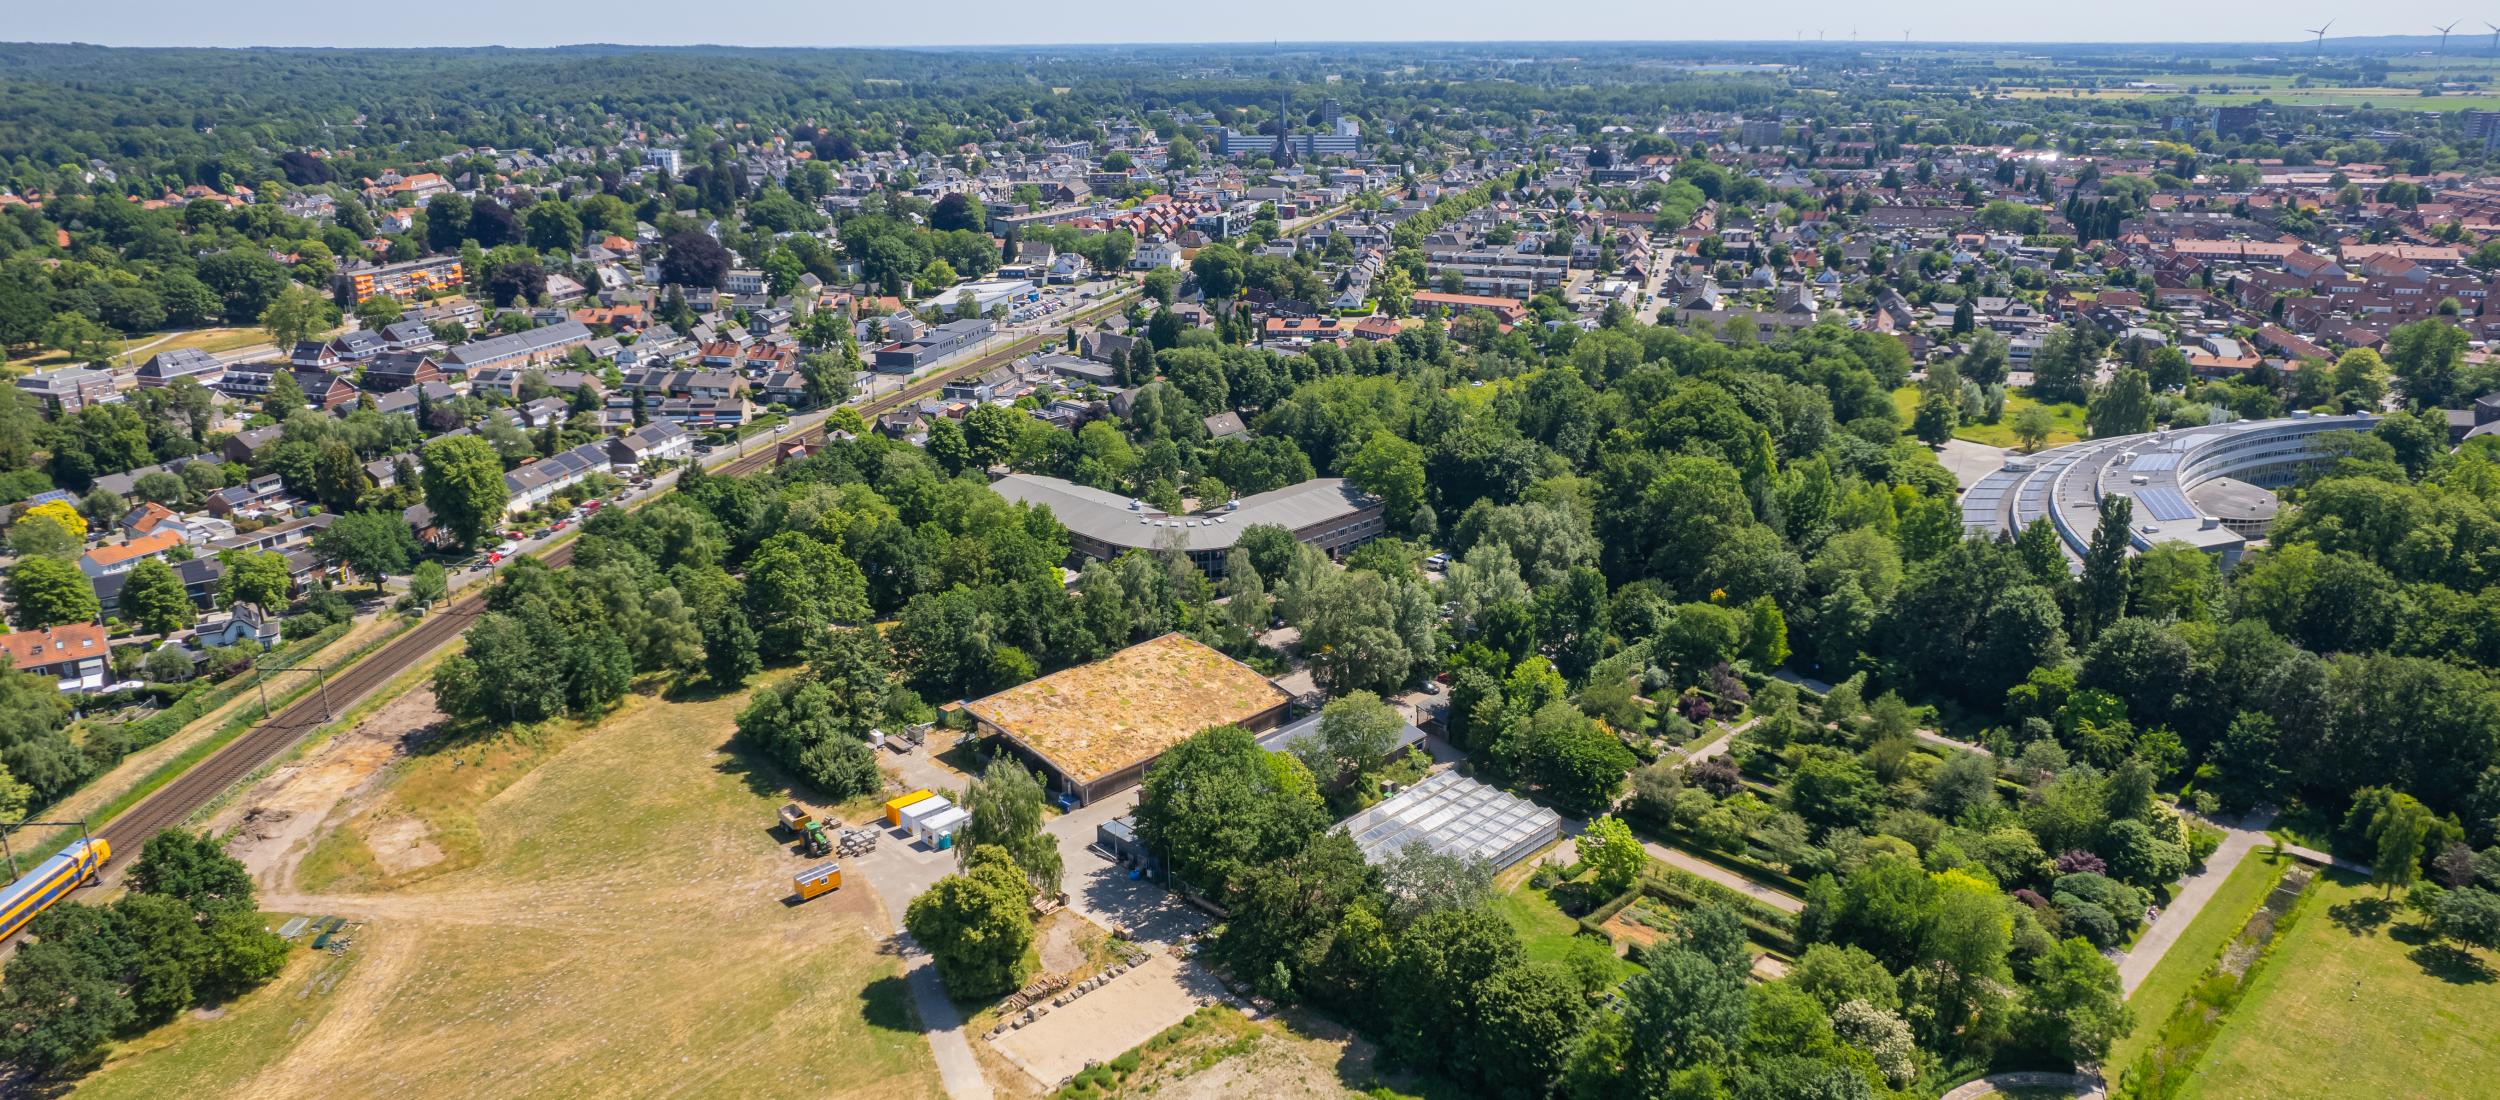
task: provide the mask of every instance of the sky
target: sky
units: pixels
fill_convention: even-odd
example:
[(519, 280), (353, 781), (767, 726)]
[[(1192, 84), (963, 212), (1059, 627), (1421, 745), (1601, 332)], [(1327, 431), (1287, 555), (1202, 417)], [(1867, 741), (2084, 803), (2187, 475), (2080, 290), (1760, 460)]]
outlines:
[(581, 43), (873, 46), (1177, 42), (1606, 40), (1629, 41), (1859, 39), (1949, 41), (2174, 41), (2291, 42), (2332, 17), (2331, 36), (2435, 33), (2434, 26), (2458, 20), (2456, 51), (2489, 52), (2492, 33), (2458, 0), (2291, 0), (2285, 3), (2181, 3), (2176, 0), (2110, 0), (2081, 4), (1988, 0), (1794, 0), (1776, 5), (1662, 3), (1658, 0), (1586, 0), (1555, 7), (1504, 0), (1267, 0), (1252, 4), (1140, 3), (1135, 0), (951, 0), (912, 4), (803, 0), (742, 0), (717, 6), (674, 0), (593, 0), (565, 4), (485, 0), (433, 0), (405, 10), (341, 5), (332, 0), (236, 0), (216, 5), (187, 0), (107, 0), (77, 4), (28, 0), (0, 26), (0, 40), (139, 46), (547, 46)]

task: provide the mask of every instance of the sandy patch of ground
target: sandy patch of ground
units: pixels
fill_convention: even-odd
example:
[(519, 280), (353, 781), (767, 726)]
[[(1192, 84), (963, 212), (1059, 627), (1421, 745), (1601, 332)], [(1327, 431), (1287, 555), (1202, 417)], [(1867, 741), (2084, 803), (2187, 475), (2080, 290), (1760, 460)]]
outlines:
[(229, 832), (226, 850), (244, 863), (265, 890), (283, 891), (291, 885), (294, 865), (344, 806), (350, 808), (377, 788), (389, 765), (431, 735), (441, 719), (430, 686), (418, 686), (372, 712), (355, 726), (301, 758), (284, 763), (209, 822), (213, 832)]
[(376, 822), (364, 830), (364, 842), (386, 874), (397, 875), (433, 866), (443, 860), (444, 852), (433, 842), (431, 828), (422, 820), (414, 817), (394, 816)]
[(1619, 915), (1603, 923), (1602, 928), (1614, 944), (1635, 949), (1646, 947), (1659, 941), (1664, 935), (1661, 931), (1649, 925)]
[(1087, 955), (1081, 938), (1086, 924), (1080, 920), (1059, 920), (1046, 922), (1037, 948), (1044, 973), (1063, 974), (1078, 970), (1087, 963)]
[(1139, 1095), (1166, 1100), (1226, 1100), (1252, 1095), (1267, 1100), (1336, 1100), (1363, 1095), (1344, 1086), (1337, 1061), (1349, 1054), (1343, 1045), (1321, 1041), (1302, 1041), (1287, 1035), (1268, 1035), (1257, 1040), (1247, 1051), (1224, 1059), (1205, 1069), (1139, 1091)]
[(1107, 1062), (1187, 1017), (1206, 999), (1224, 997), (1222, 986), (1205, 969), (1158, 952), (1132, 970), (1023, 1026), (991, 1040), (992, 1045), (1043, 1085), (1054, 1085), (1094, 1062)]
[(1231, 1008), (1203, 1009), (1141, 1048), (1142, 1068), (1121, 1080), (1115, 1095), (1158, 1100), (1231, 1100), (1238, 1097), (1258, 1097), (1262, 1100), (1349, 1100), (1369, 1096), (1404, 1096), (1416, 1093), (1415, 1083), (1381, 1069), (1376, 1048), (1330, 1020), (1300, 1012), (1253, 1022)]

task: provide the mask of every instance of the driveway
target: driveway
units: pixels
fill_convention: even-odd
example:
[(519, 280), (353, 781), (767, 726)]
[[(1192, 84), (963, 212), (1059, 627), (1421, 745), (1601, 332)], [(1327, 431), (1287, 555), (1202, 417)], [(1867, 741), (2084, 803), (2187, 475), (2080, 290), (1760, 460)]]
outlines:
[(965, 1036), (962, 1016), (947, 995), (928, 954), (903, 929), (904, 913), (910, 902), (956, 868), (952, 851), (927, 851), (900, 836), (899, 830), (888, 830), (874, 852), (843, 860), (846, 872), (865, 878), (881, 900), (906, 969), (906, 978), (922, 1028), (930, 1043), (949, 1100), (988, 1100), (994, 1095)]
[(1211, 926), (1213, 917), (1181, 901), (1175, 893), (1109, 861), (1091, 847), (1099, 824), (1132, 812), (1140, 789), (1133, 787), (1047, 821), (1044, 828), (1058, 840), (1063, 862), (1062, 882), (1072, 910), (1108, 930), (1124, 930), (1132, 942), (1151, 945), (1173, 945)]

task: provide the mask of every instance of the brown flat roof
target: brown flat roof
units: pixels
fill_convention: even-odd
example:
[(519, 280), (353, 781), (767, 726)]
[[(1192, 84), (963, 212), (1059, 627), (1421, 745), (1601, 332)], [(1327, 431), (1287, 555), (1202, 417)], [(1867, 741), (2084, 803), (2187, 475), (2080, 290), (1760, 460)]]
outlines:
[(973, 715), (1050, 764), (1073, 783), (1086, 784), (1153, 757), (1204, 728), (1245, 722), (1289, 701), (1291, 696), (1257, 671), (1183, 635), (1174, 632), (1130, 647), (1093, 663), (1066, 669), (965, 705)]

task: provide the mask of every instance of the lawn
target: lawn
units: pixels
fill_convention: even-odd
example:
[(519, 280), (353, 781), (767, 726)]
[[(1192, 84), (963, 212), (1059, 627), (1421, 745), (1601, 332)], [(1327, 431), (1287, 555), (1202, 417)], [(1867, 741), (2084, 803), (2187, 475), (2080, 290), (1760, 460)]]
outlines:
[(2486, 956), (2463, 962), (2450, 950), (2430, 944), (2400, 907), (2379, 902), (2378, 891), (2357, 876), (2330, 871), (2273, 957), (2262, 968), (2202, 1062), (2184, 1095), (2222, 1100), (2269, 1097), (2455, 1097), (2485, 1095), (2500, 1072), (2500, 984)]
[(1505, 876), (1490, 899), (1491, 908), (1510, 922), (1518, 932), (1528, 961), (1561, 964), (1577, 956), (1596, 954), (1611, 960), (1615, 979), (1619, 981), (1640, 971), (1637, 966), (1614, 955), (1611, 946), (1578, 934), (1578, 920), (1564, 913), (1546, 890), (1526, 884), (1522, 872), (1531, 868), (1525, 863)]
[[(213, 353), (225, 353), (269, 341), (266, 331), (256, 327), (213, 327), (167, 333), (143, 333), (112, 341), (117, 365), (134, 366), (159, 353), (180, 348), (196, 348)], [(76, 361), (67, 353), (52, 349), (44, 349), (22, 357), (9, 359), (6, 365), (8, 374), (37, 372), (75, 365)]]
[[(2019, 446), (2013, 428), (2016, 415), (2022, 410), (2041, 403), (2020, 392), (2009, 392), (2003, 415), (1995, 424), (1965, 423), (1954, 432), (1954, 438), (1985, 445), (2006, 448)], [(2042, 445), (2043, 449), (2079, 441), (2085, 437), (2084, 406), (2068, 403), (2046, 404), (2053, 416), (2053, 428)], [(1893, 400), (1904, 429), (1913, 421), (1919, 396), (1918, 388), (1911, 384), (1893, 392)]]
[(1578, 921), (1564, 913), (1545, 890), (1523, 884), (1506, 892), (1498, 891), (1491, 897), (1491, 908), (1510, 922), (1518, 932), (1530, 960), (1559, 963), (1579, 951)]
[(2129, 1066), (2152, 1045), (2166, 1021), (2210, 967), (2225, 944), (2240, 931), (2281, 878), (2291, 859), (2259, 850), (2244, 858), (2128, 1000), (2136, 1018), (2135, 1030), (2118, 1041), (2104, 1065), (2115, 1068)]
[(865, 881), (802, 905), (784, 904), (798, 860), (770, 830), (775, 808), (789, 797), (779, 776), (729, 743), (742, 694), (677, 704), (633, 695), (607, 721), (441, 747), (394, 764), (383, 791), (361, 810), (335, 819), (296, 877), (297, 905), (366, 918), (356, 970), (338, 985), (329, 1019), (286, 1031), (261, 1067), (195, 1050), (228, 1042), (226, 1021), (208, 1021), (177, 1043), (123, 1060), (96, 1078), (141, 1077), (152, 1095), (347, 1095), (858, 1096), (909, 1100), (940, 1095), (932, 1054), (914, 1022), (898, 959), (884, 950), (884, 912)]

